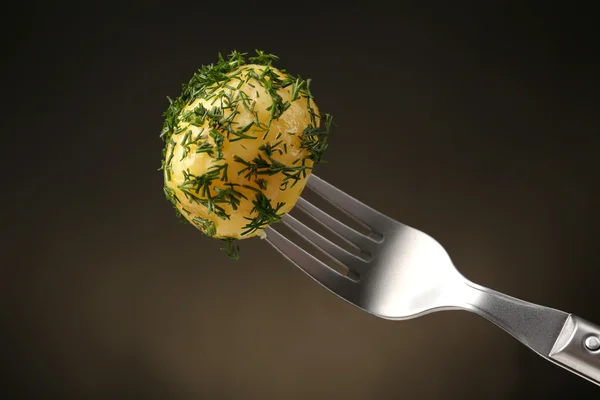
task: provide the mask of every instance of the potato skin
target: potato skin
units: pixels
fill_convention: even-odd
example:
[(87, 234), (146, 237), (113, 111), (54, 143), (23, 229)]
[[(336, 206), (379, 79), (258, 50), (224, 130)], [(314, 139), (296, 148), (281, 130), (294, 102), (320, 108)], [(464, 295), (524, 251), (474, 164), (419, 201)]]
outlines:
[[(246, 64), (240, 61), (238, 52), (238, 65), (226, 72), (220, 72), (212, 85), (200, 86), (200, 95), (178, 100), (178, 105), (171, 115), (167, 133), (163, 164), (165, 194), (185, 220), (207, 235), (230, 241), (262, 235), (265, 228), (293, 208), (305, 186), (315, 162), (319, 162), (326, 147), (326, 137), (330, 121), (330, 115), (321, 115), (309, 89), (310, 81), (302, 80), (272, 66), (271, 62)], [(319, 130), (325, 121), (327, 130)], [(237, 59), (234, 51), (229, 61)]]

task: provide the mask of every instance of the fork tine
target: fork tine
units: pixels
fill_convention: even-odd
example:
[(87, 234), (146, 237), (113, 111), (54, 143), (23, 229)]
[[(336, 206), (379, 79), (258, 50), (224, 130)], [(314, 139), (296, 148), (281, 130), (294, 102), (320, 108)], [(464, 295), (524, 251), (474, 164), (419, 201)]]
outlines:
[(321, 235), (289, 214), (287, 214), (282, 218), (283, 223), (321, 249), (326, 253), (332, 256), (351, 269), (359, 270), (366, 266), (366, 260), (361, 259), (360, 257), (344, 249)]
[(371, 254), (377, 244), (376, 241), (349, 227), (328, 214), (301, 197), (299, 197), (296, 204), (297, 206), (311, 216), (311, 217), (324, 226), (341, 237), (360, 250)]
[(389, 217), (370, 207), (332, 185), (312, 173), (307, 182), (307, 186), (309, 187), (334, 205), (368, 226), (374, 230), (377, 226), (389, 224)]
[(285, 257), (310, 276), (319, 283), (335, 293), (343, 297), (349, 296), (355, 285), (350, 279), (335, 271), (297, 245), (280, 233), (270, 227), (265, 230), (267, 234), (266, 240), (270, 244)]

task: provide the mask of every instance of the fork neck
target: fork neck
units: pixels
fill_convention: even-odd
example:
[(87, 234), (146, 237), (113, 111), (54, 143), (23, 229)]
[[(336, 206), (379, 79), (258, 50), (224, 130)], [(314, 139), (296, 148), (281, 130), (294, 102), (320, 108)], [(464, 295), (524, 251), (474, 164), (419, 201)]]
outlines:
[(565, 312), (535, 304), (515, 298), (465, 280), (459, 293), (458, 304), (459, 308), (477, 314), (498, 326), (533, 350), (545, 356), (549, 353), (568, 316)]

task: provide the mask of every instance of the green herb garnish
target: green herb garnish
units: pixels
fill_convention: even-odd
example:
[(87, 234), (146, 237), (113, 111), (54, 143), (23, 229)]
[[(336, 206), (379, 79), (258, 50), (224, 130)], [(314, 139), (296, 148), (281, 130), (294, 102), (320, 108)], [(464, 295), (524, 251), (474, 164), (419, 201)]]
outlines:
[(256, 194), (255, 198), (252, 202), (254, 206), (250, 214), (256, 213), (257, 214), (255, 218), (243, 217), (250, 221), (250, 222), (242, 228), (246, 230), (241, 235), (246, 235), (265, 228), (272, 223), (280, 222), (282, 215), (278, 214), (279, 210), (286, 204), (280, 201), (274, 208), (271, 204), (270, 199), (261, 192)]
[(220, 239), (225, 242), (225, 247), (221, 248), (221, 251), (227, 256), (232, 259), (236, 261), (239, 260), (240, 251), (239, 246), (234, 244), (237, 240), (233, 238), (223, 238), (225, 239)]

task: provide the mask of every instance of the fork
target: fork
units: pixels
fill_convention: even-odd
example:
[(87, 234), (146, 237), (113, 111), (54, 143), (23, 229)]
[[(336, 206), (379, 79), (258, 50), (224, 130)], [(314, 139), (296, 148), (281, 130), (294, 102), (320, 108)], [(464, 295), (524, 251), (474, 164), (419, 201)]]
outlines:
[(401, 223), (377, 211), (316, 176), (311, 175), (306, 186), (354, 219), (369, 228), (370, 234), (364, 234), (352, 228), (301, 197), (295, 205), (330, 231), (356, 248), (358, 252), (351, 252), (339, 246), (289, 214), (282, 218), (283, 224), (347, 268), (349, 273), (344, 274), (332, 268), (281, 233), (271, 227), (266, 229), (266, 239), (275, 249), (325, 288), (357, 307), (375, 316), (391, 320), (405, 320), (442, 310), (463, 310), (477, 314), (499, 327), (545, 359), (600, 386), (600, 327), (572, 314), (521, 300), (473, 283), (459, 273), (443, 246), (426, 233)]

